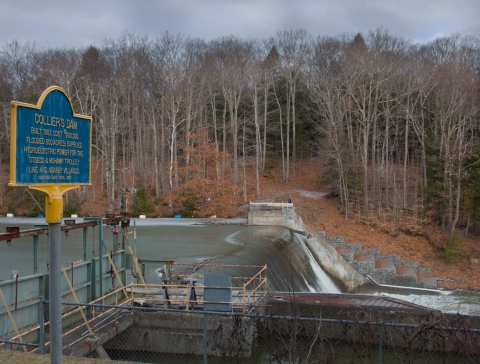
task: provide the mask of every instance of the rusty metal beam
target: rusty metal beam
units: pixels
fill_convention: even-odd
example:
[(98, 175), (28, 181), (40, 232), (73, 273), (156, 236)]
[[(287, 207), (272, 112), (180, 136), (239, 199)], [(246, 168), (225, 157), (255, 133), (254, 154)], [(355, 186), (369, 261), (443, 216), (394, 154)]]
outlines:
[(4, 233), (0, 234), (0, 241), (4, 241), (9, 240), (20, 238), (37, 236), (45, 234), (47, 234), (48, 230), (48, 228), (42, 228), (40, 229), (31, 229), (17, 232), (13, 233)]
[(69, 226), (65, 225), (61, 227), (61, 231), (66, 231), (76, 229), (89, 227), (93, 227), (98, 225), (98, 222), (94, 221), (90, 221), (88, 222), (84, 222)]
[[(0, 241), (5, 241), (10, 240), (27, 237), (32, 237), (47, 234), (48, 232), (48, 227), (43, 228), (39, 228), (13, 232), (0, 233)], [(96, 221), (87, 221), (89, 222), (84, 222), (73, 225), (66, 225), (61, 227), (61, 231), (68, 231), (70, 230), (97, 226), (98, 222)]]

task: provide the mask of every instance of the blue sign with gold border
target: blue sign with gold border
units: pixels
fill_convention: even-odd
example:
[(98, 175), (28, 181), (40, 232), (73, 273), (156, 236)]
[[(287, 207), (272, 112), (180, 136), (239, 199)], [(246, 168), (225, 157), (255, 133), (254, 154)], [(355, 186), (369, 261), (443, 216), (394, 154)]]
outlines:
[(64, 90), (53, 85), (43, 92), (36, 106), (15, 101), (11, 102), (11, 141), (10, 186), (53, 185), (82, 185), (91, 184), (91, 149), (92, 121), (91, 117), (75, 114), (70, 101)]

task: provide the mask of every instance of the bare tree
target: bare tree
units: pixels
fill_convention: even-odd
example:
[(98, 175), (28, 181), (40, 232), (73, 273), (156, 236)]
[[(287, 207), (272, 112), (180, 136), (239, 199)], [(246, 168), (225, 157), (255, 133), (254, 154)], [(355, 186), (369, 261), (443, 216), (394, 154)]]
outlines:
[(310, 40), (306, 30), (298, 30), (296, 31), (286, 31), (278, 32), (276, 38), (276, 43), (280, 56), (281, 70), (286, 89), (286, 163), (284, 181), (289, 183), (290, 155), (290, 122), (292, 130), (292, 144), (291, 149), (292, 159), (295, 164), (296, 158), (296, 95), (301, 79), (301, 74), (305, 65), (307, 56), (309, 52), (309, 44)]

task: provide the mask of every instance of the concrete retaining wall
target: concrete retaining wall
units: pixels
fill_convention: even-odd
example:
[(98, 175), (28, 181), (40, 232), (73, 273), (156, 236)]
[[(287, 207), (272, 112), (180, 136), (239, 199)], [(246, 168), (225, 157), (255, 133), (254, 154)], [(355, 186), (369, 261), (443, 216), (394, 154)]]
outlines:
[[(432, 276), (429, 268), (419, 267), (417, 261), (401, 261), (400, 256), (381, 256), (379, 250), (368, 250), (362, 249), (362, 244), (356, 243), (345, 243), (342, 237), (337, 237), (324, 239), (348, 262), (360, 273), (371, 278), (377, 283), (382, 284), (423, 288), (432, 289), (437, 289), (437, 283), (435, 277)], [(316, 234), (322, 237), (325, 237), (325, 233), (322, 231)]]
[[(129, 350), (134, 351), (139, 350), (160, 353), (203, 355), (204, 349), (204, 315), (176, 313), (170, 313), (140, 312), (135, 312), (136, 323), (127, 330), (104, 345), (105, 350)], [(254, 323), (250, 320), (242, 320), (237, 317), (229, 317), (214, 315), (207, 315), (208, 355), (221, 356), (250, 357), (254, 331)]]

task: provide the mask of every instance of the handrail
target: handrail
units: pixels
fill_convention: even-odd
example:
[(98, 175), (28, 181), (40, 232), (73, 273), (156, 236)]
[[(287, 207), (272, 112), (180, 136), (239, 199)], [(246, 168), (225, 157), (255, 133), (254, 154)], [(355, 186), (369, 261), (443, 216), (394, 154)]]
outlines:
[[(257, 291), (261, 290), (262, 286), (260, 285), (256, 287), (255, 287), (246, 298), (247, 301), (250, 297), (254, 296), (254, 295)], [(266, 283), (266, 278), (264, 281), (265, 285)]]
[[(96, 299), (90, 302), (90, 304), (94, 304), (95, 303), (103, 300), (108, 297), (118, 293), (118, 292), (122, 291), (122, 288), (119, 288), (115, 290), (110, 292), (104, 296)], [(83, 308), (76, 308), (72, 310), (63, 314), (62, 315), (62, 320), (80, 312)], [(39, 330), (39, 325), (37, 324), (36, 326), (28, 331), (24, 332), (13, 337), (12, 339), (15, 339), (20, 338), (37, 330)], [(121, 305), (126, 305), (126, 304), (129, 300), (127, 296), (125, 302), (121, 303)], [(49, 324), (50, 326), (50, 321), (48, 321), (43, 324), (46, 328)], [(62, 335), (65, 335), (75, 330), (77, 328), (75, 328)], [(87, 321), (90, 323), (93, 320), (91, 319)], [(109, 311), (105, 311), (104, 313), (108, 312)], [(129, 287), (128, 285), (127, 288)]]
[[(129, 243), (127, 234), (125, 234), (124, 237), (126, 243), (131, 255), (133, 256), (133, 260), (135, 265), (136, 272), (139, 276), (144, 285), (146, 285), (145, 279), (144, 278), (139, 268), (138, 261), (138, 259), (133, 252), (130, 246), (130, 243)], [(148, 291), (148, 288), (145, 289)], [(134, 232), (135, 234), (135, 229)]]
[[(62, 337), (67, 335), (73, 332), (79, 328), (79, 327), (84, 325), (88, 327), (89, 324), (92, 323), (99, 318), (106, 315), (115, 309), (111, 308), (107, 310), (96, 316), (94, 316), (81, 324), (75, 327), (68, 331), (62, 333)], [(62, 320), (76, 313), (81, 312), (84, 308), (81, 303), (76, 302), (80, 305), (78, 307), (62, 315)], [(123, 290), (120, 288), (114, 291), (113, 291), (102, 297), (90, 302), (90, 304), (104, 300), (105, 298), (113, 295), (118, 293)], [(126, 297), (125, 301), (120, 303), (121, 304), (116, 303), (117, 306), (129, 306), (128, 301), (130, 300)], [(28, 332), (23, 333), (19, 336), (23, 336), (34, 331), (39, 329), (39, 325)], [(49, 321), (45, 323), (45, 327), (51, 323)], [(36, 352), (40, 348), (36, 348), (31, 352)], [(50, 342), (45, 342), (45, 346), (47, 346), (51, 343)]]
[[(154, 300), (161, 303), (181, 304), (184, 303), (187, 310), (191, 309), (193, 303), (205, 304), (206, 303), (222, 303), (242, 306), (245, 313), (246, 307), (257, 302), (256, 295), (261, 291), (266, 290), (267, 280), (266, 276), (267, 266), (227, 264), (205, 264), (201, 266), (212, 266), (218, 269), (231, 267), (254, 268), (261, 268), (253, 277), (236, 276), (232, 276), (233, 279), (240, 280), (247, 280), (245, 284), (228, 287), (196, 285), (188, 284), (164, 283), (147, 284), (144, 280), (143, 283), (131, 283), (125, 286), (122, 284), (117, 288), (101, 297), (90, 302), (90, 304), (94, 304), (104, 300), (109, 297), (123, 293), (126, 299), (119, 305), (127, 305), (134, 306), (133, 302), (137, 293), (133, 292), (135, 287), (143, 288), (142, 295), (154, 295), (157, 291), (148, 289), (158, 287), (160, 290), (164, 288), (180, 288), (180, 292), (172, 292), (172, 296), (167, 299), (156, 296), (154, 299), (146, 298), (141, 298), (149, 301)], [(199, 293), (206, 288), (230, 288), (233, 292), (237, 291), (239, 300), (233, 300), (228, 302), (207, 300), (206, 302), (202, 293)], [(12, 340), (19, 339), (37, 330), (41, 327), (37, 324), (36, 326), (25, 332), (14, 336)], [(83, 313), (82, 308), (76, 308), (62, 315), (62, 320), (79, 313)], [(88, 327), (90, 323), (109, 312), (109, 310), (99, 315), (84, 320), (81, 325)], [(181, 263), (175, 263), (171, 265), (186, 266), (196, 266), (195, 264)], [(78, 326), (70, 330), (62, 335), (66, 335), (76, 330)], [(190, 296), (193, 289), (196, 290), (194, 299)], [(50, 325), (50, 322), (45, 322), (44, 326)], [(107, 258), (111, 258), (107, 252)], [(253, 302), (249, 302), (253, 296)]]
[[(213, 286), (195, 285), (174, 283), (154, 284), (146, 284), (150, 287), (157, 287), (160, 289), (173, 289), (177, 288), (181, 292), (173, 292), (170, 296), (176, 296), (176, 298), (170, 297), (160, 297), (154, 292), (150, 292), (145, 295), (154, 295), (155, 298), (150, 299), (143, 296), (142, 299), (146, 301), (155, 301), (161, 303), (180, 304), (185, 303), (187, 310), (192, 302), (204, 303), (216, 303), (235, 304), (239, 304), (243, 306), (243, 310), (245, 311), (249, 299), (256, 296), (255, 294), (265, 289), (267, 281), (267, 278), (256, 278), (250, 282), (259, 280), (260, 281), (247, 295), (247, 285), (226, 287), (222, 286)], [(200, 293), (196, 293), (196, 300), (190, 300), (190, 289), (194, 288), (197, 292), (208, 288), (229, 288), (233, 291), (237, 291), (244, 296), (240, 301), (213, 301), (204, 299), (204, 295)], [(131, 283), (130, 288), (138, 287), (143, 288), (141, 284), (135, 284)], [(183, 298), (178, 298), (179, 295)]]
[[(71, 292), (76, 302), (79, 303), (79, 301), (71, 282), (70, 281), (66, 272), (65, 268), (61, 264), (61, 269), (64, 276)], [(91, 329), (89, 325), (83, 309), (81, 309), (80, 312), (88, 329), (91, 335), (92, 334), (93, 336), (93, 332)]]
[(199, 264), (191, 263), (173, 263), (170, 265), (189, 266), (202, 266), (202, 267), (206, 266), (210, 266), (229, 267), (234, 267), (253, 268), (263, 268), (266, 266), (262, 265), (250, 265), (230, 264), (211, 264), (205, 263), (207, 264), (197, 263)]

